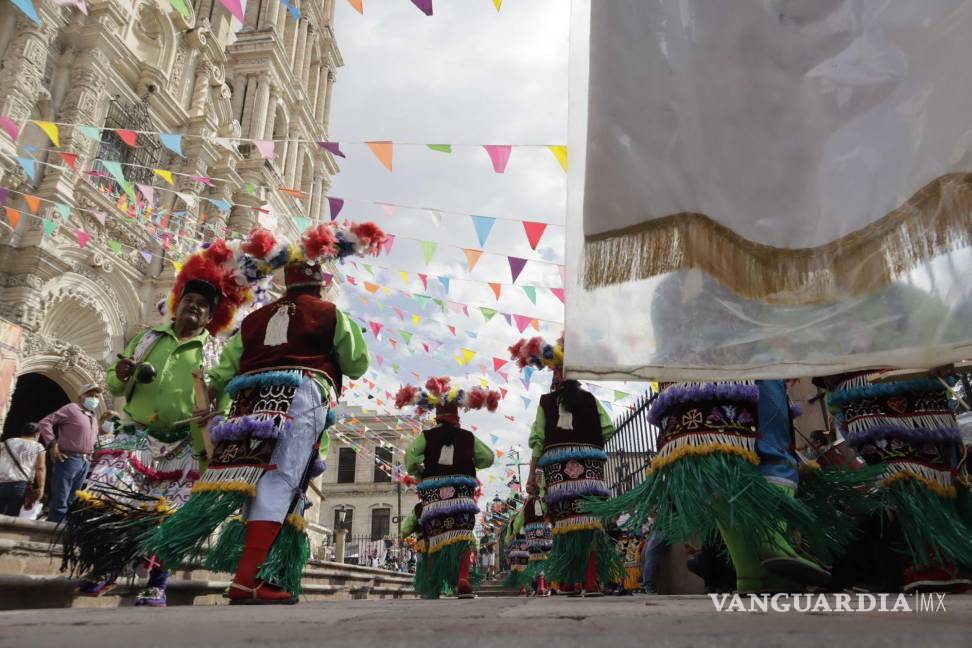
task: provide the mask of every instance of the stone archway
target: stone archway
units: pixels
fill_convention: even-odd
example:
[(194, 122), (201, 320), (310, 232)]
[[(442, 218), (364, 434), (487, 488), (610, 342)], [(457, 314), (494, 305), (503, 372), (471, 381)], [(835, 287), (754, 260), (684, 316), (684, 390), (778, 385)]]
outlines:
[(4, 424), (3, 435), (4, 439), (16, 433), (27, 423), (36, 422), (71, 401), (69, 396), (58, 382), (43, 374), (31, 372), (19, 376), (11, 399), (10, 406)]

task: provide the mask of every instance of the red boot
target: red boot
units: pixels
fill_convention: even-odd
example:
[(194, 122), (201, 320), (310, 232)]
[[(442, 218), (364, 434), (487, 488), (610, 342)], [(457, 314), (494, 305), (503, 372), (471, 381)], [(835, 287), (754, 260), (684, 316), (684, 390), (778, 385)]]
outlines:
[(257, 573), (280, 530), (282, 524), (268, 521), (253, 521), (246, 524), (245, 543), (238, 567), (229, 591), (230, 604), (283, 604), (296, 603), (296, 599), (288, 592), (277, 586), (257, 580)]
[(458, 589), (458, 599), (471, 599), (476, 597), (469, 581), (469, 573), (472, 563), (472, 552), (466, 552), (460, 561), (457, 590)]
[(546, 585), (545, 580), (542, 574), (537, 577), (536, 595), (542, 597), (550, 596), (550, 592)]
[(596, 573), (597, 557), (595, 553), (591, 552), (587, 565), (584, 586), (584, 596), (589, 597), (598, 597), (603, 596), (598, 584)]

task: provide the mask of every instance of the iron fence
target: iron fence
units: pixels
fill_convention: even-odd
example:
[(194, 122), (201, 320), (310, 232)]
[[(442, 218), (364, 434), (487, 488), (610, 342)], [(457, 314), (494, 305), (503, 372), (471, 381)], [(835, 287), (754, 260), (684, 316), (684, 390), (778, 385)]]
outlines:
[(608, 456), (606, 475), (613, 496), (621, 495), (640, 484), (644, 479), (657, 448), (658, 429), (648, 422), (648, 409), (658, 394), (650, 390), (638, 398), (631, 410), (616, 419), (614, 423), (615, 433), (604, 446)]

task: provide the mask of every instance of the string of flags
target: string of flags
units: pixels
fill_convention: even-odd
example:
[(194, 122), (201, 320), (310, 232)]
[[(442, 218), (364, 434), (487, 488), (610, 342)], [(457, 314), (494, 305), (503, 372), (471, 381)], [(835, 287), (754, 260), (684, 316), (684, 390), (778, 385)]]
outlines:
[[(42, 23), (32, 0), (9, 0), (16, 7), (39, 27)], [(219, 0), (220, 4), (235, 18), (242, 24), (245, 19), (244, 9), (240, 0)], [(171, 7), (176, 10), (185, 21), (191, 21), (191, 13), (185, 0), (168, 0)], [(54, 0), (58, 6), (72, 5), (78, 8), (85, 16), (89, 14), (84, 0)], [(284, 0), (280, 3), (286, 8), (294, 20), (300, 20), (299, 7)]]
[[(433, 16), (433, 0), (411, 0), (412, 4), (421, 11), (425, 16)], [(349, 5), (360, 14), (364, 15), (364, 0), (348, 0)], [(497, 13), (501, 10), (503, 0), (491, 0), (492, 3)]]
[[(505, 173), (514, 149), (535, 148), (544, 148), (548, 150), (565, 173), (568, 168), (568, 147), (562, 144), (434, 144), (385, 140), (343, 141), (327, 141), (299, 138), (257, 139), (238, 137), (220, 137), (198, 134), (186, 134), (146, 130), (104, 128), (87, 124), (23, 119), (15, 120), (7, 116), (0, 116), (0, 127), (16, 142), (24, 126), (31, 124), (42, 130), (55, 147), (59, 147), (59, 131), (61, 127), (78, 128), (81, 134), (93, 141), (100, 143), (103, 131), (112, 131), (130, 148), (139, 148), (139, 135), (158, 139), (165, 148), (175, 155), (185, 158), (182, 149), (183, 138), (199, 138), (233, 150), (241, 144), (253, 145), (263, 159), (276, 160), (276, 143), (314, 144), (337, 157), (347, 159), (347, 153), (341, 146), (363, 144), (380, 164), (390, 172), (394, 170), (394, 152), (396, 147), (417, 147), (441, 154), (452, 154), (456, 148), (476, 148), (484, 151), (495, 173)], [(31, 0), (10, 0), (27, 2)]]

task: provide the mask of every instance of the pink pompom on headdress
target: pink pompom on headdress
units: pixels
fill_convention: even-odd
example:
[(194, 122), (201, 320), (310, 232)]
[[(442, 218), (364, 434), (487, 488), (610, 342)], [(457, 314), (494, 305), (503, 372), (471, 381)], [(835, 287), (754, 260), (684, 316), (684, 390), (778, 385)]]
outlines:
[(333, 257), (337, 255), (337, 242), (338, 240), (333, 227), (330, 223), (324, 223), (308, 229), (303, 234), (301, 240), (303, 251), (307, 261), (313, 262), (325, 257)]

